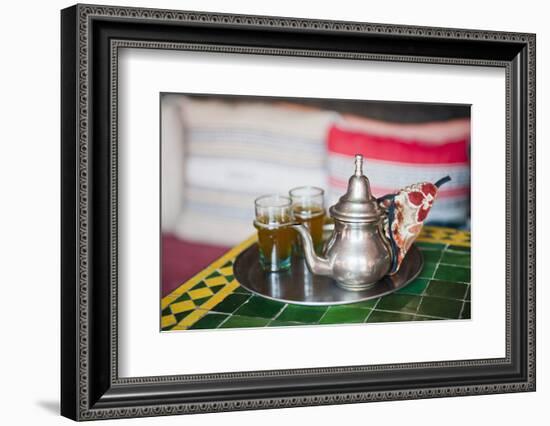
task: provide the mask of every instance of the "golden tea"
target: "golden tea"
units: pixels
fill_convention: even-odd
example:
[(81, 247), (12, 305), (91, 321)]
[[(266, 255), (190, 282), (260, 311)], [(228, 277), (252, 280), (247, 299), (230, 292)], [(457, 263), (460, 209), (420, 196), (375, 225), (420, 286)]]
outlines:
[(288, 269), (291, 263), (292, 247), (296, 237), (296, 233), (291, 227), (284, 224), (268, 224), (262, 223), (261, 218), (257, 218), (254, 225), (258, 233), (258, 241), (260, 257), (260, 262), (264, 270), (275, 272)]
[(300, 205), (294, 205), (292, 209), (296, 221), (305, 225), (308, 229), (312, 237), (313, 243), (316, 251), (320, 254), (323, 244), (323, 227), (325, 216), (325, 211), (322, 207), (314, 206), (309, 206), (305, 207)]

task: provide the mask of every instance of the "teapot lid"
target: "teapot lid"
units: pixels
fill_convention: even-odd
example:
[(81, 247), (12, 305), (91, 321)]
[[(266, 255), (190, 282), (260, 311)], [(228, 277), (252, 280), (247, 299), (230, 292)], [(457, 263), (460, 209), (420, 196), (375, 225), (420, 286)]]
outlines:
[(330, 214), (334, 219), (347, 222), (371, 222), (379, 220), (383, 214), (377, 203), (376, 198), (372, 195), (368, 178), (364, 175), (362, 170), (363, 162), (363, 156), (359, 154), (355, 154), (355, 173), (349, 179), (347, 191), (339, 200), (339, 202), (330, 208)]

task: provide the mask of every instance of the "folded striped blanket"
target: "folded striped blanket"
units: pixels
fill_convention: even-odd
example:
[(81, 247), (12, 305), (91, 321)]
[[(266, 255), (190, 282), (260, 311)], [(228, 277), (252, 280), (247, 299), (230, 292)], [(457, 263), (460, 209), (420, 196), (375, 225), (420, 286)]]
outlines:
[(423, 181), (433, 182), (448, 174), (452, 180), (438, 192), (438, 200), (429, 216), (428, 223), (435, 223), (453, 225), (463, 225), (468, 217), (469, 209), (470, 179), (469, 152), (470, 123), (468, 119), (453, 120), (444, 122), (416, 124), (397, 124), (381, 122), (374, 120), (351, 117), (345, 117), (329, 129), (328, 142), (329, 203), (335, 203), (346, 189), (354, 154), (363, 154), (365, 161), (365, 174), (369, 177), (373, 194), (377, 197), (394, 192), (410, 184)]
[(214, 99), (165, 94), (162, 99), (162, 229), (187, 240), (231, 246), (253, 233), (253, 202), (256, 197), (268, 193), (287, 193), (290, 188), (303, 185), (312, 185), (327, 189), (327, 205), (334, 204), (345, 191), (354, 154), (361, 153), (365, 159), (365, 172), (369, 176), (375, 197), (391, 193), (413, 183), (423, 181), (434, 182), (442, 176), (450, 175), (452, 180), (439, 190), (438, 199), (428, 218), (430, 223), (462, 225), (468, 218), (470, 185), (469, 156), (470, 120), (466, 119), (416, 124), (398, 124), (309, 108), (300, 108), (287, 103)]
[(181, 211), (174, 230), (177, 236), (188, 240), (229, 245), (236, 244), (253, 232), (254, 199), (263, 194), (270, 193), (286, 194), (290, 188), (302, 185), (327, 186), (325, 141), (328, 129), (338, 116), (333, 112), (296, 109), (277, 103), (247, 102), (233, 102), (187, 98), (181, 107), (181, 118), (184, 126), (185, 159), (183, 163), (185, 191)]

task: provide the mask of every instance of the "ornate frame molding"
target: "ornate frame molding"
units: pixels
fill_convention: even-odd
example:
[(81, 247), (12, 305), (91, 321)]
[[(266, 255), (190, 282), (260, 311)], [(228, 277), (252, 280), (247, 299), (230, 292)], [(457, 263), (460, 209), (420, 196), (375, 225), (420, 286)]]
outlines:
[[(65, 75), (71, 75), (71, 84), (62, 94), (64, 119), (73, 119), (72, 128), (63, 128), (63, 176), (74, 180), (63, 184), (63, 209), (67, 215), (74, 214), (74, 225), (64, 225), (62, 252), (65, 275), (62, 285), (68, 299), (62, 300), (63, 338), (63, 354), (71, 362), (63, 365), (62, 414), (80, 420), (315, 405), (528, 391), (535, 390), (535, 38), (533, 34), (314, 20), (116, 7), (78, 5), (63, 11), (63, 64)], [(117, 204), (118, 196), (117, 173), (118, 49), (127, 47), (187, 50), (249, 54), (305, 56), (344, 59), (488, 66), (506, 68), (507, 149), (506, 182), (507, 205), (506, 218), (507, 245), (506, 274), (506, 358), (492, 359), (353, 367), (331, 367), (316, 369), (135, 378), (118, 378), (117, 355), (118, 330), (117, 323)], [(102, 206), (98, 205), (92, 157), (96, 155), (92, 143), (94, 137), (92, 117), (97, 111), (94, 96), (99, 85), (94, 78), (94, 49), (99, 49), (92, 34), (94, 22), (124, 23), (133, 22), (154, 27), (178, 24), (182, 26), (285, 31), (295, 35), (312, 32), (329, 36), (347, 34), (417, 42), (430, 40), (501, 45), (510, 51), (522, 51), (521, 57), (485, 58), (446, 57), (434, 55), (412, 55), (287, 47), (228, 45), (167, 40), (159, 41), (109, 38), (107, 75), (109, 106), (109, 204)], [(526, 357), (523, 374), (516, 380), (499, 383), (486, 383), (386, 390), (319, 393), (308, 395), (275, 395), (263, 398), (231, 398), (200, 401), (138, 400), (132, 395), (131, 387), (150, 386), (152, 395), (162, 385), (214, 382), (230, 379), (255, 379), (285, 377), (322, 377), (349, 374), (416, 369), (439, 370), (456, 367), (511, 366), (515, 322), (519, 314), (512, 307), (513, 293), (512, 285), (519, 278), (524, 280), (524, 312), (519, 313), (525, 318), (524, 352)], [(109, 219), (109, 270), (109, 318), (102, 318), (104, 327), (107, 323), (106, 338), (96, 328), (97, 313), (91, 310), (94, 269), (94, 215), (98, 208), (108, 209)], [(527, 192), (521, 204), (526, 218), (523, 224), (512, 216), (514, 185)], [(90, 341), (106, 339), (110, 344), (109, 362), (104, 358), (97, 366), (93, 358), (106, 357), (95, 352)], [(525, 254), (525, 273), (515, 275), (511, 259), (518, 250)], [(512, 143), (517, 138), (523, 145), (518, 159)], [(513, 120), (520, 113), (519, 122), (525, 127), (523, 135)], [(524, 173), (526, 182), (516, 181), (518, 174)], [(98, 374), (103, 377), (97, 382), (93, 377)]]

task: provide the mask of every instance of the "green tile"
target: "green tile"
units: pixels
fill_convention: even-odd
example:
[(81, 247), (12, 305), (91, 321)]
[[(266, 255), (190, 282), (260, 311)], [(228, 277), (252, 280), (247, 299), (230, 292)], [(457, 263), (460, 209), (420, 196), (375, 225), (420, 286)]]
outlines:
[(471, 261), (470, 253), (460, 252), (445, 251), (442, 255), (441, 261), (440, 262), (445, 264), (461, 266), (470, 267)]
[(174, 315), (178, 323), (188, 315), (192, 312), (194, 311), (192, 310), (188, 310), (190, 311), (187, 311), (175, 314)]
[[(190, 290), (193, 290), (207, 287), (207, 285), (202, 281), (199, 282), (193, 286)], [(207, 278), (214, 276), (212, 275)], [(218, 276), (220, 275), (219, 273)]]
[(471, 299), (471, 284), (470, 287), (469, 285), (465, 296), (465, 300), (470, 301)]
[(343, 305), (341, 306), (331, 306), (320, 320), (319, 324), (334, 324), (357, 323), (361, 323), (365, 321), (370, 312), (370, 309), (366, 309), (351, 307), (347, 305)]
[(414, 320), (414, 315), (402, 313), (378, 311), (374, 310), (367, 319), (366, 323), (385, 322), (393, 322), (410, 321)]
[(243, 316), (239, 316), (233, 315), (235, 316), (230, 316), (228, 320), (223, 323), (219, 328), (242, 328), (261, 327), (265, 327), (269, 323), (269, 319), (261, 318), (256, 318)]
[(451, 266), (447, 265), (442, 265), (440, 264), (437, 269), (434, 278), (438, 280), (444, 281), (459, 282), (463, 282), (470, 283), (470, 268), (458, 267)]
[(423, 297), (417, 313), (421, 315), (433, 316), (451, 319), (458, 319), (461, 311), (463, 302), (456, 300), (431, 297)]
[(210, 286), (210, 290), (215, 294), (225, 287), (227, 285), (225, 284), (219, 284), (221, 285), (214, 286)]
[(232, 313), (250, 298), (250, 295), (232, 293), (230, 294), (217, 305), (210, 310), (217, 312), (226, 313)]
[(425, 250), (441, 250), (445, 248), (447, 244), (437, 243), (417, 242), (414, 244), (424, 251)]
[(197, 299), (194, 299), (193, 301), (196, 306), (199, 307), (204, 303), (209, 300), (212, 296), (211, 295), (209, 296)]
[(271, 319), (275, 317), (275, 315), (279, 313), (285, 304), (280, 302), (278, 302), (265, 298), (258, 296), (252, 296), (247, 302), (239, 307), (235, 313), (237, 315), (260, 318), (266, 318)]
[(203, 317), (191, 326), (189, 329), (214, 329), (218, 327), (228, 316), (223, 314), (209, 313)]
[(394, 293), (387, 296), (382, 297), (379, 303), (377, 304), (376, 309), (377, 310), (393, 311), (407, 313), (415, 313), (420, 302), (421, 297), (415, 295), (411, 295), (399, 294)]
[(467, 290), (468, 284), (431, 280), (425, 292), (425, 295), (432, 296), (448, 298), (453, 299), (463, 299)]
[(395, 293), (400, 294), (413, 294), (418, 295), (422, 294), (428, 285), (429, 281), (429, 279), (425, 278), (417, 278), (406, 286)]
[(470, 247), (457, 246), (451, 245), (447, 247), (447, 250), (459, 251), (464, 252), (470, 252)]
[(423, 316), (419, 315), (415, 315), (414, 320), (415, 321), (424, 321), (437, 320), (437, 318)]
[(268, 324), (268, 327), (279, 327), (307, 325), (307, 324), (302, 323), (298, 322), (283, 321), (273, 320)]
[(464, 306), (461, 315), (460, 314), (461, 319), (471, 319), (471, 303), (469, 302), (464, 302)]
[(424, 262), (424, 264), (422, 270), (419, 275), (419, 278), (432, 278), (437, 266), (437, 264), (432, 262)]
[(310, 306), (292, 305), (288, 304), (285, 308), (276, 318), (277, 321), (296, 322), (307, 323), (309, 324), (318, 322), (327, 310), (327, 306)]
[(187, 300), (190, 300), (191, 298), (187, 292), (185, 292), (172, 302), (170, 303), (172, 304)]
[(370, 299), (365, 301), (359, 302), (354, 303), (345, 305), (347, 307), (354, 308), (369, 309), (374, 308), (380, 299), (381, 298), (373, 298), (375, 299)]
[(248, 294), (248, 295), (252, 294), (251, 292), (244, 287), (242, 286), (238, 286), (233, 292), (233, 293), (244, 294)]
[(422, 250), (422, 256), (425, 263), (427, 262), (436, 263), (438, 262), (441, 257), (442, 253), (440, 250)]

